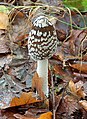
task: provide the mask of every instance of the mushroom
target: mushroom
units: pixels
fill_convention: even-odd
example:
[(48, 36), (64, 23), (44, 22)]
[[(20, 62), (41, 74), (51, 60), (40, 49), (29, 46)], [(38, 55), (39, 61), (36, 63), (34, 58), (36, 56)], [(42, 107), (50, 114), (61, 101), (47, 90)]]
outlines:
[(58, 41), (56, 33), (56, 29), (55, 31), (54, 27), (47, 17), (43, 15), (41, 15), (37, 17), (33, 20), (32, 24), (32, 28), (30, 32), (29, 33), (28, 46), (28, 50), (29, 54), (31, 57), (33, 59), (37, 61), (37, 72), (40, 78), (41, 77), (43, 80), (43, 84), (42, 89), (45, 95), (48, 97), (49, 92), (48, 85), (48, 60), (54, 53), (56, 49)]

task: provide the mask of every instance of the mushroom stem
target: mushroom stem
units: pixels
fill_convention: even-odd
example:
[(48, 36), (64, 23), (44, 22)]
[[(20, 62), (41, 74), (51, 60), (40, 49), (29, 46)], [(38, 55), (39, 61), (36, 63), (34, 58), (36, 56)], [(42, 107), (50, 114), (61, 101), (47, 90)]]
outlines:
[(48, 97), (48, 59), (44, 59), (46, 60), (38, 60), (37, 63), (37, 72), (40, 78), (41, 77), (42, 78), (42, 82), (43, 84), (42, 89), (45, 95)]

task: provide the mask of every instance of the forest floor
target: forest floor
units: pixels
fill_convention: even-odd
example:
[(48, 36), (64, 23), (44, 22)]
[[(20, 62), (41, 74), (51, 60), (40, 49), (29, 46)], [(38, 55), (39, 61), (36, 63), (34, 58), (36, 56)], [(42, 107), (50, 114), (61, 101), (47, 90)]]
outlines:
[[(38, 0), (33, 3), (34, 0), (27, 1), (27, 0), (22, 1), (22, 0), (17, 1), (15, 0), (11, 1), (8, 0), (0, 2), (0, 41), (0, 119), (57, 119), (87, 119), (87, 12), (82, 12), (82, 13), (77, 10), (72, 10), (64, 7), (60, 0), (56, 5), (56, 0)], [(36, 62), (32, 60), (28, 54), (28, 35), (30, 30), (31, 24), (31, 18), (41, 12), (42, 12), (47, 15), (56, 18), (55, 27), (57, 33), (57, 37), (60, 43), (57, 48), (56, 52), (49, 60), (49, 98), (44, 100), (44, 96), (41, 87), (40, 79), (36, 72)], [(32, 89), (34, 84), (34, 88), (38, 89), (39, 96), (34, 93), (36, 92)], [(33, 84), (32, 82), (33, 79)]]

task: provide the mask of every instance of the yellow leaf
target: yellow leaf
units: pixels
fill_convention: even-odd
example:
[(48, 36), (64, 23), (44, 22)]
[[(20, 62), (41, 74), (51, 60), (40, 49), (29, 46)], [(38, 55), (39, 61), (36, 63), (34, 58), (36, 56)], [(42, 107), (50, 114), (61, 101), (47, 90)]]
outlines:
[(76, 93), (77, 90), (76, 89), (74, 82), (71, 80), (70, 79), (69, 86), (70, 90), (74, 93)]
[(9, 24), (9, 18), (7, 14), (0, 12), (0, 29), (7, 29), (7, 28)]
[(40, 100), (36, 100), (36, 99), (37, 98), (33, 97), (33, 93), (32, 92), (26, 93), (24, 91), (24, 94), (23, 92), (19, 98), (18, 97), (14, 97), (11, 102), (10, 104), (11, 108), (13, 106), (17, 106), (27, 104), (31, 104), (36, 102), (40, 102)]
[(39, 118), (37, 119), (52, 119), (52, 112), (46, 112), (48, 113), (41, 114)]

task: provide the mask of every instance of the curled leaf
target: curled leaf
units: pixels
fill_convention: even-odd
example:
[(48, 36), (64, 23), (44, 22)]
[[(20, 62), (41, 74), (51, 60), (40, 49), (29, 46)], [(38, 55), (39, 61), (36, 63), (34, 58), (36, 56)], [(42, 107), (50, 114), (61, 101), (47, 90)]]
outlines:
[(52, 119), (52, 112), (46, 112), (48, 113), (41, 114), (39, 118), (37, 119)]

